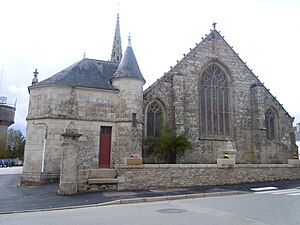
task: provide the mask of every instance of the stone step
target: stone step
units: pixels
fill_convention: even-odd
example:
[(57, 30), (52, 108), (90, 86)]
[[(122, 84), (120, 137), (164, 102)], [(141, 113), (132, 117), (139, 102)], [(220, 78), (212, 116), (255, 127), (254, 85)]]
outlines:
[(117, 174), (116, 169), (108, 169), (100, 168), (98, 169), (90, 169), (89, 172), (89, 178), (116, 178), (117, 176)]
[(109, 179), (107, 178), (108, 179), (98, 178), (89, 178), (88, 181), (89, 184), (118, 184), (118, 179), (114, 178)]

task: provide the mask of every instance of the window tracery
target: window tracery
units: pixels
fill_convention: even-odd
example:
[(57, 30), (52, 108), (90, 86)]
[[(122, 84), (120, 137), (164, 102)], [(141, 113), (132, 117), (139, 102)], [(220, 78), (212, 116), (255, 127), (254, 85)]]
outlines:
[(163, 115), (163, 110), (161, 105), (156, 101), (154, 101), (148, 106), (147, 111), (147, 125), (146, 136), (158, 137), (159, 135), (159, 128), (161, 121), (162, 123)]
[(223, 70), (216, 64), (211, 64), (204, 72), (200, 80), (200, 119), (201, 135), (208, 136), (230, 136), (230, 130), (229, 125), (230, 125), (229, 94), (228, 82), (225, 74)]
[(276, 139), (276, 117), (274, 111), (272, 109), (268, 109), (265, 114), (265, 122), (267, 135), (267, 139)]

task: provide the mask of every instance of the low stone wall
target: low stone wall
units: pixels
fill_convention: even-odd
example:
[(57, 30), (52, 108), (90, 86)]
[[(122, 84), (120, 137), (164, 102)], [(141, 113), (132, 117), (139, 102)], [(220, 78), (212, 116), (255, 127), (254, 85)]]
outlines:
[(119, 180), (118, 187), (119, 190), (131, 190), (157, 188), (183, 187), (192, 186), (198, 186), (219, 185), (232, 184), (247, 183), (269, 181), (293, 179), (300, 179), (300, 165), (282, 164), (239, 164), (232, 166), (222, 166), (214, 164), (153, 164), (146, 164), (138, 166), (116, 165)]

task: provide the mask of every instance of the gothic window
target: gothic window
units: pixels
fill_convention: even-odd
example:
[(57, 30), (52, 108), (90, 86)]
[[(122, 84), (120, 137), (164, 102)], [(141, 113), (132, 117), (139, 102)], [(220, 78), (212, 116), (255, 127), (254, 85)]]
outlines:
[(276, 117), (274, 111), (272, 109), (268, 109), (265, 114), (265, 122), (267, 135), (267, 139), (276, 139)]
[(156, 101), (154, 101), (148, 106), (147, 111), (147, 125), (146, 136), (150, 136), (155, 137), (159, 136), (159, 127), (161, 122), (163, 118), (163, 110), (161, 105)]
[(200, 82), (200, 119), (201, 135), (206, 136), (230, 136), (230, 131), (229, 127), (230, 123), (229, 97), (229, 93), (228, 82), (225, 74), (223, 70), (216, 64), (210, 64), (201, 77)]

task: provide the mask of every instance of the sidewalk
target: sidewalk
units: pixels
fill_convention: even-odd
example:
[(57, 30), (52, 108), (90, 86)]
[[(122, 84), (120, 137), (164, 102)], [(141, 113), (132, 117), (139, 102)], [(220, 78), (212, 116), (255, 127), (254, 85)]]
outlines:
[(250, 193), (252, 187), (258, 187), (275, 186), (280, 189), (300, 187), (300, 180), (271, 182), (267, 183), (258, 183), (235, 185), (214, 186), (198, 187), (159, 189), (132, 191), (124, 191), (102, 192), (87, 193), (65, 196), (61, 196), (57, 194), (58, 187), (58, 183), (38, 186), (18, 186), (20, 179), (20, 174), (0, 175), (0, 182), (2, 185), (0, 196), (0, 214), (7, 213), (13, 213), (22, 211), (47, 210), (62, 208), (68, 208), (105, 205), (114, 204), (127, 204), (132, 203), (180, 199), (193, 198), (197, 198), (232, 195)]

